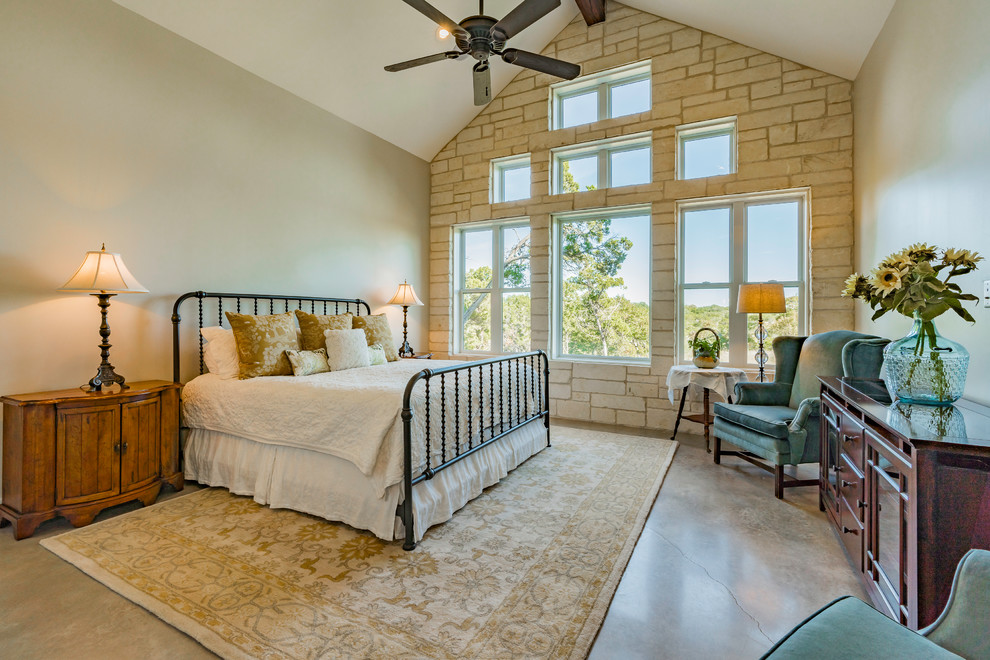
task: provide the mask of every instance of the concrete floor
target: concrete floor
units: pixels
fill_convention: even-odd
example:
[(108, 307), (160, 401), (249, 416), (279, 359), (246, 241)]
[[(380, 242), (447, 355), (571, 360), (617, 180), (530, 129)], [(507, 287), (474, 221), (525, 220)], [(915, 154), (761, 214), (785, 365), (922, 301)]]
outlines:
[[(817, 608), (843, 593), (865, 597), (837, 541), (817, 505), (817, 490), (810, 488), (787, 490), (784, 501), (774, 500), (771, 475), (732, 457), (717, 467), (705, 452), (703, 438), (682, 432), (677, 436), (681, 444), (609, 610), (590, 656), (593, 660), (647, 658), (758, 658), (773, 642)], [(87, 576), (39, 546), (37, 541), (72, 529), (65, 520), (45, 522), (31, 539), (15, 542), (9, 527), (0, 530), (0, 658), (179, 659), (215, 657), (198, 643)], [(106, 510), (97, 520), (135, 509), (136, 503)], [(192, 484), (181, 493), (168, 492), (164, 497), (182, 496), (196, 489)], [(612, 428), (627, 433), (652, 435), (656, 432)], [(815, 474), (810, 466), (802, 469), (802, 476)], [(584, 428), (611, 429), (593, 425), (580, 425)]]

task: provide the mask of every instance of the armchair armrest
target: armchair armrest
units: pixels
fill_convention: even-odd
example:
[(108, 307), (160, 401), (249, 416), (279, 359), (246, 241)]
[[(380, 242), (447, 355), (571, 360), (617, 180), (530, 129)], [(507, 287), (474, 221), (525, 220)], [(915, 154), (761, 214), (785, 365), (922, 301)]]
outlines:
[(801, 401), (794, 418), (789, 425), (789, 430), (793, 432), (804, 429), (808, 419), (812, 415), (820, 414), (820, 399), (811, 397)]
[(767, 383), (757, 383), (745, 382), (735, 384), (735, 399), (734, 403), (742, 405), (788, 405), (792, 384), (775, 382)]
[(971, 549), (965, 554), (958, 565), (946, 606), (934, 623), (919, 632), (943, 648), (968, 658), (990, 657), (990, 638), (986, 634), (990, 626), (990, 550)]

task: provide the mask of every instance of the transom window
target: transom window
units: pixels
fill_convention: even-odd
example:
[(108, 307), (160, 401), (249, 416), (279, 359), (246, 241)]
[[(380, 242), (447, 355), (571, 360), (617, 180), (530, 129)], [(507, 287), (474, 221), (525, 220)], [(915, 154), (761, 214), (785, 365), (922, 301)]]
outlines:
[(506, 202), (529, 198), (531, 196), (530, 181), (531, 174), (530, 155), (526, 155), (495, 159), (491, 160), (491, 199), (492, 203)]
[(628, 65), (593, 74), (552, 86), (552, 96), (551, 129), (559, 129), (647, 111), (651, 109), (651, 73), (650, 62)]
[[(689, 361), (692, 355), (687, 343), (701, 327), (714, 328), (724, 340), (721, 359), (729, 364), (740, 366), (755, 365), (757, 315), (736, 313), (738, 290), (741, 283), (776, 281), (784, 286), (787, 312), (780, 314), (766, 314), (764, 318), (769, 343), (776, 336), (805, 334), (807, 309), (807, 191), (789, 191), (780, 193), (737, 196), (679, 204), (679, 324), (681, 335), (678, 352), (681, 361)], [(771, 364), (774, 355), (767, 347)]]
[(455, 341), (459, 353), (512, 353), (529, 351), (531, 344), (530, 289), (531, 283), (530, 258), (530, 229), (528, 219), (517, 219), (459, 227), (455, 231), (457, 334)]
[(650, 363), (651, 207), (641, 206), (562, 214), (554, 217), (553, 233), (553, 302), (554, 354), (556, 358), (573, 359), (610, 360), (636, 364)]
[(677, 171), (679, 179), (690, 179), (728, 174), (736, 172), (736, 122), (735, 117), (702, 122), (681, 126), (676, 129), (677, 141)]
[(551, 182), (551, 193), (556, 194), (586, 191), (609, 187), (616, 187), (649, 183), (652, 175), (651, 141), (653, 136), (649, 133), (575, 145), (552, 150), (552, 160), (553, 174)]

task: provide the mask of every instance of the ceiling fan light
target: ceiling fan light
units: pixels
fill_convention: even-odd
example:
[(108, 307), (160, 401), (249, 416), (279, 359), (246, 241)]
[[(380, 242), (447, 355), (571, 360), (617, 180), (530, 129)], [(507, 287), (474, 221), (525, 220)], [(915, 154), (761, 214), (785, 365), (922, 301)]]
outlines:
[(445, 28), (441, 26), (437, 30), (436, 34), (438, 39), (444, 40), (450, 36), (450, 32)]

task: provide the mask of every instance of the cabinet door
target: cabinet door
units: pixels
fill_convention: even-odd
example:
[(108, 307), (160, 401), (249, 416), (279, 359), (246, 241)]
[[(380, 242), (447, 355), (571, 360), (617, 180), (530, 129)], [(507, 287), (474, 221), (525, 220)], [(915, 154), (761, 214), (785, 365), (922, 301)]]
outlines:
[(820, 483), (823, 504), (834, 515), (839, 515), (838, 502), (838, 481), (837, 470), (840, 451), (840, 424), (843, 413), (841, 405), (825, 394), (821, 395), (821, 414)]
[(148, 484), (159, 476), (160, 456), (160, 424), (161, 418), (160, 399), (155, 397), (139, 401), (126, 403), (121, 406), (121, 492), (125, 492)]
[(119, 467), (120, 407), (115, 405), (59, 408), (57, 413), (56, 452), (56, 504), (65, 505), (93, 501), (119, 493)]

